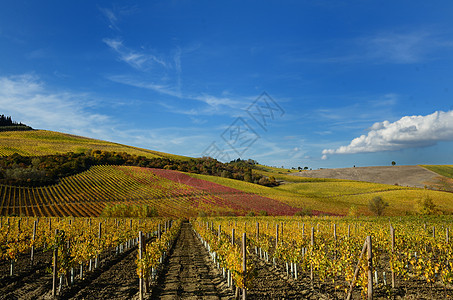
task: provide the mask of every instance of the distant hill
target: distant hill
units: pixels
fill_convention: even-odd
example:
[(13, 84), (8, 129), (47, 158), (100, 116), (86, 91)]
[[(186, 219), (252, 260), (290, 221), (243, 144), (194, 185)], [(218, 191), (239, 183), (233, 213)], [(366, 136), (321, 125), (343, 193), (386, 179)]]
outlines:
[[(328, 178), (343, 179), (385, 184), (423, 188), (424, 187), (430, 187), (439, 189), (440, 182), (448, 182), (448, 178), (446, 178), (440, 174), (435, 172), (435, 169), (428, 169), (430, 166), (377, 166), (375, 167), (363, 167), (345, 168), (310, 170), (290, 174), (297, 176), (315, 178)], [(453, 184), (447, 189), (445, 190), (453, 190)]]
[(8, 156), (17, 153), (23, 156), (37, 156), (59, 154), (70, 152), (84, 152), (88, 150), (97, 150), (113, 152), (126, 152), (133, 155), (143, 156), (149, 158), (162, 157), (183, 160), (189, 159), (188, 157), (176, 155), (150, 150), (95, 139), (57, 132), (44, 130), (34, 130), (32, 131), (12, 131), (0, 132), (0, 156)]

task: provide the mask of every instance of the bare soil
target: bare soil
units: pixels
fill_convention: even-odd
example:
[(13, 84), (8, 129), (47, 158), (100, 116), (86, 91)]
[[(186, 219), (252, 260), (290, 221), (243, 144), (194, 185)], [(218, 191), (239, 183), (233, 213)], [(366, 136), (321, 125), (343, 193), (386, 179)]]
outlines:
[(231, 299), (233, 294), (222, 280), (220, 271), (215, 268), (210, 260), (207, 252), (195, 235), (189, 223), (183, 223), (181, 231), (179, 236), (167, 262), (164, 267), (162, 274), (154, 285), (152, 296), (153, 299)]
[(422, 188), (426, 186), (433, 187), (440, 184), (440, 182), (448, 182), (445, 177), (419, 166), (380, 166), (376, 167), (362, 167), (344, 168), (330, 169), (308, 170), (295, 173), (291, 173), (291, 175), (314, 178), (328, 178), (343, 179), (387, 184)]

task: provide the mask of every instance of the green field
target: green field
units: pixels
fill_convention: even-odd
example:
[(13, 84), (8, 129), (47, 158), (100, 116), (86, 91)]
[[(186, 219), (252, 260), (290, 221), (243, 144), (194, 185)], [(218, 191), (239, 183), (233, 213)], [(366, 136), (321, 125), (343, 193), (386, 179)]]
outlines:
[(441, 175), (449, 178), (453, 178), (453, 165), (420, 165), (425, 168)]

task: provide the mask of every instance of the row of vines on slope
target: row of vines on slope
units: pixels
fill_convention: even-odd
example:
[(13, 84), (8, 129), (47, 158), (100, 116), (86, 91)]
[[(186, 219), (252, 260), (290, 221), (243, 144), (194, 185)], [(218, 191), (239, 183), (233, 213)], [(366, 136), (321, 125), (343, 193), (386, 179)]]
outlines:
[(82, 217), (99, 216), (106, 205), (121, 203), (140, 205), (148, 205), (155, 208), (160, 215), (167, 216), (197, 215), (200, 210), (208, 212), (218, 210), (231, 213), (231, 210), (222, 198), (201, 190), (155, 175), (151, 169), (134, 167), (110, 166), (96, 166), (80, 174), (62, 179), (61, 183), (46, 187), (16, 187), (4, 185), (0, 185), (0, 215), (33, 216), (77, 216)]

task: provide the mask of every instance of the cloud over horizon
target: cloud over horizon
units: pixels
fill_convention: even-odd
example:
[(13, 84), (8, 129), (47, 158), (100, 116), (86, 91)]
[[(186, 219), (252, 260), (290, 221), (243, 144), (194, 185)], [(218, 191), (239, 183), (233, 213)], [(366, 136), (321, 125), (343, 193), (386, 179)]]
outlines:
[(13, 116), (13, 118), (35, 128), (42, 128), (53, 130), (64, 131), (98, 138), (105, 137), (113, 126), (113, 121), (108, 115), (92, 112), (91, 109), (95, 104), (89, 95), (80, 93), (74, 93), (66, 91), (54, 91), (49, 88), (40, 80), (38, 76), (30, 74), (23, 74), (15, 76), (6, 76), (0, 77), (0, 106), (2, 109), (2, 113)]
[(409, 148), (425, 147), (434, 145), (440, 141), (446, 141), (453, 140), (453, 110), (447, 112), (441, 111), (437, 111), (431, 114), (424, 116), (405, 116), (398, 120), (392, 123), (388, 121), (376, 122), (370, 127), (367, 135), (362, 135), (352, 140), (349, 145), (340, 147), (336, 149), (325, 149), (322, 151), (323, 159), (327, 159), (327, 155), (336, 154), (345, 154), (366, 153), (386, 151), (394, 151)]

